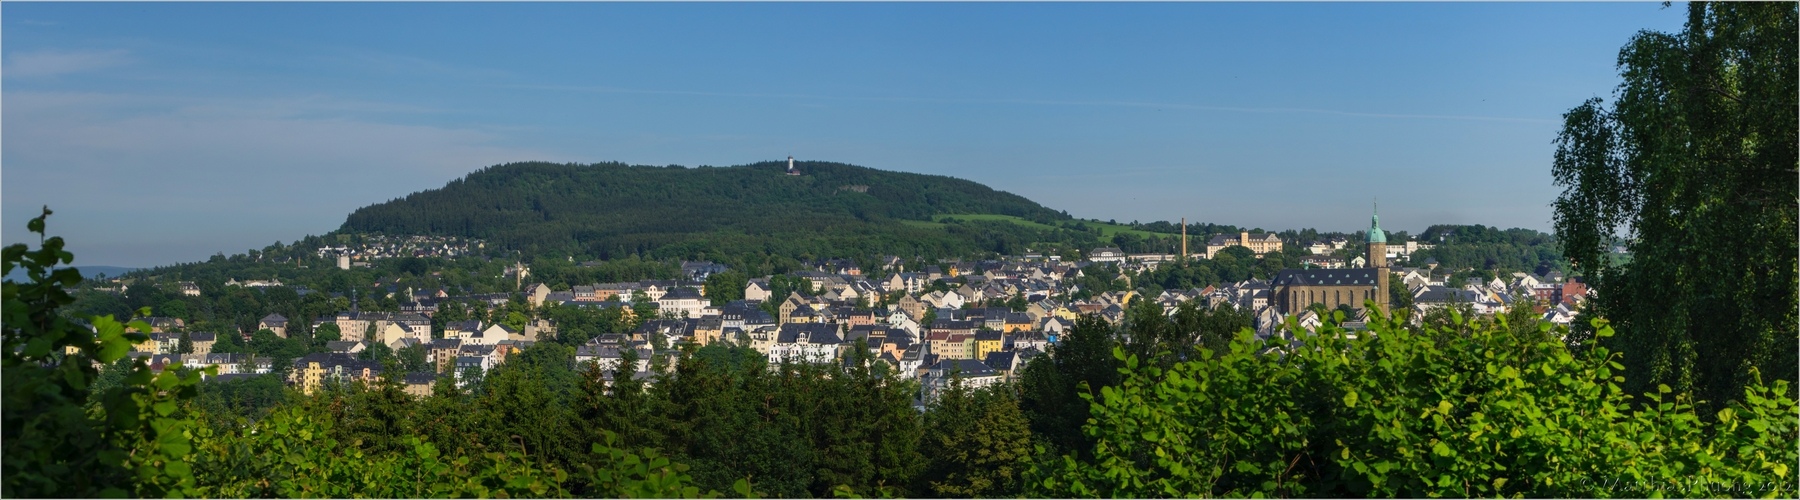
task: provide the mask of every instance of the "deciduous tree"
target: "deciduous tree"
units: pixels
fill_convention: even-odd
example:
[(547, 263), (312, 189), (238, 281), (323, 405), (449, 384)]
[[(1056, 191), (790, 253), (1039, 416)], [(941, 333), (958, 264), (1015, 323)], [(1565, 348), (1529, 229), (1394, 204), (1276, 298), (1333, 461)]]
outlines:
[[(1618, 61), (1623, 80), (1610, 106), (1595, 98), (1565, 113), (1553, 167), (1555, 182), (1565, 190), (1555, 203), (1557, 232), (1571, 260), (1595, 288), (1594, 312), (1613, 320), (1620, 335), (1600, 342), (1622, 351), (1633, 378), (1628, 390), (1644, 394), (1662, 384), (1696, 395), (1714, 410), (1743, 395), (1752, 366), (1767, 374), (1792, 374), (1800, 369), (1795, 348), (1797, 295), (1796, 220), (1800, 219), (1796, 111), (1798, 106), (1796, 3), (1697, 3), (1688, 4), (1688, 22), (1680, 33), (1640, 32), (1621, 50)], [(1630, 242), (1631, 263), (1614, 266), (1608, 256), (1611, 244), (1620, 236)]]

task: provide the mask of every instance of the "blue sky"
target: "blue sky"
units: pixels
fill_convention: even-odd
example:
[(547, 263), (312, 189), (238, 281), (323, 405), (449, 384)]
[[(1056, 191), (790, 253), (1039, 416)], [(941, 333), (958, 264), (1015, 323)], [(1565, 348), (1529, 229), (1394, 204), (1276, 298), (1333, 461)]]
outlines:
[(1655, 3), (756, 3), (6, 3), (0, 6), (0, 200), (5, 243), (29, 241), (23, 223), (47, 203), (55, 210), (50, 231), (69, 240), (80, 264), (147, 266), (197, 260), (333, 230), (356, 208), (433, 187), (487, 165), (526, 160), (730, 166), (788, 156), (968, 178), (1088, 219), (1205, 221), (1277, 229), (1355, 230), (1366, 227), (1370, 200), (1380, 197), (1385, 228), (1415, 231), (1440, 222), (1550, 229), (1550, 161), (1560, 114), (1589, 97), (1611, 96), (1617, 52), (1637, 30), (1679, 31), (1686, 8)]

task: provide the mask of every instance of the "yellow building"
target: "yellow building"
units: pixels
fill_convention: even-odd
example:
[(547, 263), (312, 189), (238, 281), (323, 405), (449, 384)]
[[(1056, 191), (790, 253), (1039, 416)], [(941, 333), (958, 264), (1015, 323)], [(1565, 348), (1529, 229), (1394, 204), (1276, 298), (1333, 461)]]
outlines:
[(1004, 346), (1004, 334), (989, 330), (976, 333), (973, 339), (974, 345), (974, 355), (972, 359), (979, 360), (986, 359), (988, 354), (1002, 351)]
[(796, 292), (791, 292), (789, 296), (778, 306), (778, 321), (782, 324), (790, 323), (790, 317), (794, 312), (802, 307), (807, 305), (805, 300)]
[(1243, 246), (1258, 255), (1273, 252), (1280, 252), (1283, 248), (1283, 243), (1274, 233), (1257, 233), (1241, 232), (1237, 235), (1215, 235), (1207, 242), (1206, 253), (1207, 259), (1215, 258), (1218, 252), (1233, 246)]
[(327, 383), (352, 383), (357, 381), (372, 382), (378, 374), (378, 369), (372, 361), (359, 360), (352, 355), (337, 353), (315, 353), (295, 361), (293, 370), (289, 373), (289, 383), (298, 388), (306, 395), (311, 395)]
[(302, 363), (297, 363), (294, 369), (290, 374), (290, 382), (305, 394), (310, 396), (322, 386), (325, 372), (324, 361), (320, 359), (303, 359)]
[(1003, 332), (1009, 334), (1018, 332), (1031, 330), (1034, 325), (1032, 318), (1028, 315), (1022, 314), (1009, 314), (1003, 326)]

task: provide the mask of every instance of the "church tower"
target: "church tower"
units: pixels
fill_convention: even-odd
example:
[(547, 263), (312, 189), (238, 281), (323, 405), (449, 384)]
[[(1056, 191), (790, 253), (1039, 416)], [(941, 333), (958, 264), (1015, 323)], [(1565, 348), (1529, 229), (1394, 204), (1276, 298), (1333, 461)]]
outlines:
[(1389, 314), (1389, 271), (1386, 259), (1386, 239), (1384, 231), (1379, 227), (1378, 210), (1372, 213), (1371, 225), (1367, 236), (1368, 262), (1369, 267), (1375, 269), (1377, 285), (1375, 301), (1382, 314)]

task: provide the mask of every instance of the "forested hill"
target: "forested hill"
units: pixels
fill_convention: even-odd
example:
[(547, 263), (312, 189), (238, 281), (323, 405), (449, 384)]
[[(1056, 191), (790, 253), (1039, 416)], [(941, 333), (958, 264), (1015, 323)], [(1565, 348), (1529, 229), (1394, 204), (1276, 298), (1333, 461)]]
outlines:
[(798, 162), (799, 176), (786, 175), (786, 162), (766, 162), (732, 167), (659, 167), (604, 163), (588, 165), (539, 163), (512, 163), (485, 168), (442, 187), (359, 209), (349, 216), (340, 231), (357, 233), (418, 234), (473, 237), (528, 254), (566, 254), (608, 259), (632, 254), (703, 253), (710, 249), (736, 252), (719, 245), (751, 245), (770, 254), (779, 249), (819, 255), (853, 252), (930, 253), (970, 251), (983, 245), (954, 235), (903, 224), (899, 220), (928, 220), (932, 215), (947, 213), (1004, 214), (1047, 223), (1070, 219), (1067, 214), (1052, 210), (1025, 198), (965, 180), (948, 177), (887, 171), (839, 163)]

